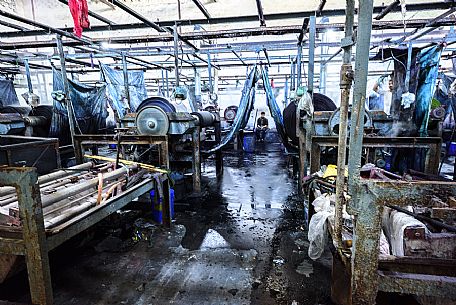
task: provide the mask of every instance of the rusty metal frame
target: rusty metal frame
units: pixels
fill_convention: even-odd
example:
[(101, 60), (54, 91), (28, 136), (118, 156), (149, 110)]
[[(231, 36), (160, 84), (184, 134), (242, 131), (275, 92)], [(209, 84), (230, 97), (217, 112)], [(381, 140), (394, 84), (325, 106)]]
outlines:
[[(393, 148), (427, 148), (428, 150), (426, 157), (425, 169), (425, 173), (432, 174), (437, 174), (440, 160), (440, 156), (439, 152), (441, 145), (441, 139), (436, 137), (428, 137), (424, 138), (414, 137), (364, 137), (363, 140), (362, 147), (369, 148), (382, 148), (386, 147)], [(311, 143), (311, 154), (310, 169), (312, 173), (318, 171), (320, 168), (321, 151), (323, 147), (338, 147), (338, 136), (313, 136)]]
[(76, 217), (53, 229), (45, 230), (38, 177), (35, 168), (26, 167), (22, 168), (9, 168), (0, 168), (0, 186), (13, 186), (17, 189), (20, 217), (23, 225), (22, 230), (18, 230), (17, 234), (11, 234), (7, 228), (0, 227), (0, 253), (14, 255), (24, 255), (26, 260), (32, 303), (42, 305), (51, 305), (53, 301), (48, 252), (72, 237), (92, 226), (116, 211), (124, 207), (135, 198), (149, 191), (153, 188), (162, 187), (164, 196), (163, 201), (164, 208), (163, 210), (164, 226), (171, 227), (170, 198), (169, 192), (170, 186), (167, 175), (158, 174), (158, 179), (147, 179), (136, 185), (122, 194), (109, 200), (104, 204), (81, 214)]
[(158, 136), (136, 135), (89, 135), (85, 134), (83, 135), (74, 135), (75, 147), (75, 155), (77, 163), (80, 164), (84, 162), (84, 151), (83, 147), (89, 145), (107, 145), (111, 144), (122, 145), (159, 145), (159, 154), (160, 166), (165, 169), (169, 169), (168, 136)]
[(451, 298), (456, 298), (456, 277), (451, 276), (383, 271), (378, 271), (379, 261), (379, 244), (382, 212), (385, 205), (392, 204), (399, 206), (405, 206), (417, 201), (421, 206), (432, 206), (432, 196), (437, 193), (443, 196), (456, 196), (456, 183), (452, 182), (421, 181), (417, 182), (401, 181), (383, 181), (359, 179), (353, 188), (356, 193), (357, 202), (349, 206), (349, 211), (357, 216), (354, 231), (354, 249), (351, 260), (351, 290), (352, 304), (375, 304), (376, 295), (378, 290), (390, 292), (412, 293), (418, 295), (433, 296)]
[(51, 138), (31, 137), (24, 136), (6, 135), (0, 135), (0, 139), (15, 139), (23, 141), (23, 143), (0, 145), (0, 152), (5, 151), (7, 156), (8, 166), (16, 166), (13, 162), (12, 153), (15, 150), (19, 150), (32, 147), (41, 148), (46, 151), (47, 147), (51, 148), (55, 151), (56, 157), (56, 165), (55, 163), (56, 168), (61, 168), (61, 162), (59, 148), (59, 144), (58, 139)]

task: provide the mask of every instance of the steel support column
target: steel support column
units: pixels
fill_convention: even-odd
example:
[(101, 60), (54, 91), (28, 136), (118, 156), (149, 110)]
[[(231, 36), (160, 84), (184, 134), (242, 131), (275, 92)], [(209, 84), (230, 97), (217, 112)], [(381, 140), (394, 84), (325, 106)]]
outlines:
[(359, 252), (355, 251), (352, 256), (352, 278), (351, 282), (352, 292), (352, 305), (368, 305), (375, 304), (378, 284), (378, 253), (380, 229), (380, 216), (382, 211), (365, 189), (359, 188), (361, 159), (364, 129), (364, 122), (366, 90), (370, 44), (372, 26), (373, 0), (359, 0), (358, 28), (363, 30), (357, 31), (356, 48), (355, 74), (350, 133), (349, 172), (349, 191), (352, 197), (348, 211), (357, 215), (354, 230), (354, 249), (364, 249)]
[(340, 119), (338, 143), (337, 176), (336, 181), (336, 199), (335, 220), (334, 233), (336, 241), (336, 245), (339, 249), (342, 248), (342, 242), (343, 206), (345, 203), (345, 198), (344, 194), (345, 186), (346, 157), (347, 139), (348, 112), (351, 86), (353, 79), (353, 73), (351, 63), (351, 52), (353, 41), (352, 37), (353, 33), (354, 18), (355, 0), (346, 0), (345, 38), (342, 41), (342, 47), (344, 51), (343, 56), (343, 62), (340, 73), (340, 87), (341, 91), (340, 114)]
[(298, 43), (297, 49), (298, 47), (297, 60), (297, 87), (299, 88), (302, 84), (302, 44), (300, 43)]
[(311, 95), (313, 94), (314, 86), (313, 84), (314, 80), (315, 49), (316, 29), (316, 18), (315, 16), (311, 16), (309, 22), (309, 53), (308, 74), (308, 91)]
[(63, 81), (65, 97), (65, 103), (67, 111), (70, 131), (73, 148), (75, 148), (74, 136), (75, 134), (75, 119), (74, 111), (71, 99), (68, 79), (67, 75), (64, 49), (63, 51), (62, 36), (60, 35), (56, 35), (57, 41), (57, 46), (60, 58), (61, 68), (61, 72)]
[(175, 74), (175, 87), (178, 87), (179, 85), (179, 56), (178, 43), (178, 39), (177, 24), (175, 24), (173, 28), (173, 32), (174, 50), (174, 54)]
[(354, 193), (351, 189), (355, 182), (359, 180), (361, 163), (362, 142), (364, 130), (364, 125), (365, 105), (367, 81), (370, 44), (372, 25), (373, 0), (362, 0), (359, 5), (358, 26), (363, 31), (357, 31), (356, 48), (355, 75), (354, 82), (353, 101), (350, 131), (350, 150), (348, 163), (349, 163), (350, 189), (350, 193)]

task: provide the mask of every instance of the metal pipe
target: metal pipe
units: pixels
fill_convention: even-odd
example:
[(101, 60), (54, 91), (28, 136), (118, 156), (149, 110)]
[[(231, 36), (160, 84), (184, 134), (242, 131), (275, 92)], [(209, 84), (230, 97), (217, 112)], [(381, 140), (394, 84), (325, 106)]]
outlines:
[(336, 245), (339, 249), (343, 247), (342, 238), (343, 212), (343, 206), (345, 203), (345, 194), (344, 196), (345, 184), (346, 158), (347, 132), (348, 118), (348, 112), (351, 86), (353, 79), (353, 73), (351, 63), (351, 54), (352, 44), (347, 40), (353, 41), (353, 32), (354, 18), (355, 0), (346, 0), (345, 40), (343, 48), (344, 52), (343, 57), (343, 63), (341, 68), (340, 77), (341, 100), (340, 105), (339, 133), (338, 142), (338, 153), (337, 166), (336, 189), (335, 218), (334, 232), (336, 243)]
[(264, 14), (261, 2), (261, 0), (256, 0), (257, 9), (258, 13), (258, 17), (260, 22), (260, 26), (265, 27), (266, 25)]
[[(360, 177), (361, 158), (364, 129), (364, 122), (366, 93), (368, 69), (369, 57), (369, 52), (372, 24), (373, 0), (364, 0), (360, 1), (358, 17), (358, 28), (363, 29), (362, 31), (357, 31), (356, 48), (355, 74), (354, 78), (353, 103), (351, 118), (350, 135), (350, 149), (348, 162), (349, 176), (349, 194), (357, 193), (354, 188)], [(356, 202), (356, 197), (353, 201)]]
[(213, 93), (213, 88), (212, 75), (212, 71), (211, 56), (209, 52), (208, 55), (208, 62), (207, 60), (208, 68), (208, 72), (209, 82), (210, 92)]
[(178, 41), (177, 22), (174, 26), (173, 30), (174, 44), (174, 54), (175, 72), (175, 87), (178, 87), (179, 85), (179, 64)]
[(297, 62), (297, 87), (300, 87), (302, 84), (302, 46), (299, 42), (298, 45)]
[(378, 14), (374, 19), (379, 20), (383, 19), (386, 15), (394, 9), (400, 4), (400, 0), (394, 0), (394, 1)]
[(140, 14), (133, 10), (122, 2), (118, 0), (110, 0), (111, 4), (112, 3), (132, 16), (136, 18), (154, 29), (159, 32), (165, 32), (165, 30), (160, 26), (154, 22), (151, 21), (146, 18)]
[(125, 97), (126, 97), (129, 108), (131, 107), (130, 101), (131, 102), (130, 98), (129, 85), (128, 68), (127, 64), (126, 55), (125, 53), (122, 53), (122, 63), (123, 71), (124, 83)]
[(168, 71), (167, 69), (165, 73), (166, 81), (166, 97), (169, 97), (169, 78)]
[[(43, 195), (41, 198), (43, 208), (49, 206), (54, 203), (80, 193), (91, 188), (95, 187), (99, 184), (100, 180), (98, 177), (87, 181), (87, 182), (77, 184), (73, 186), (64, 189), (64, 190), (56, 192), (48, 195)], [(102, 176), (103, 183), (106, 183), (107, 181), (117, 179), (125, 174), (128, 174), (128, 172), (137, 166), (130, 166), (128, 167), (122, 167), (106, 174)]]
[[(198, 0), (192, 0), (193, 2), (204, 15), (207, 19), (210, 19), (211, 17), (209, 13), (203, 4)], [(181, 19), (180, 17), (179, 19)]]
[(30, 30), (26, 28), (18, 25), (6, 22), (2, 20), (0, 20), (0, 25), (11, 28), (21, 31), (28, 31)]
[(64, 49), (63, 51), (62, 36), (58, 34), (56, 35), (57, 41), (57, 46), (60, 58), (61, 68), (61, 72), (63, 81), (65, 97), (65, 103), (68, 117), (70, 132), (71, 140), (74, 149), (75, 147), (74, 139), (75, 131), (75, 119), (74, 111), (71, 99), (68, 79), (67, 75)]
[(309, 53), (308, 74), (308, 91), (312, 96), (314, 87), (313, 83), (314, 79), (314, 66), (315, 50), (316, 28), (316, 19), (315, 15), (310, 17), (309, 26)]
[(319, 6), (318, 7), (316, 13), (317, 16), (320, 16), (322, 12), (327, 1), (325, 0), (320, 0)]
[(291, 82), (291, 86), (290, 90), (293, 91), (296, 89), (295, 84), (295, 66), (293, 58), (291, 61), (291, 77), (290, 75)]

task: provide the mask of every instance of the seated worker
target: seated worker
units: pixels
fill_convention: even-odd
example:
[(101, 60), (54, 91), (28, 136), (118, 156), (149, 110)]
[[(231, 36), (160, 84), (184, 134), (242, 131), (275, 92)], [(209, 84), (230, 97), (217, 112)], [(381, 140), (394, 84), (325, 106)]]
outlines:
[(261, 112), (261, 114), (260, 119), (259, 117), (257, 121), (256, 132), (257, 141), (264, 142), (265, 137), (268, 130), (268, 120), (265, 116), (265, 112)]

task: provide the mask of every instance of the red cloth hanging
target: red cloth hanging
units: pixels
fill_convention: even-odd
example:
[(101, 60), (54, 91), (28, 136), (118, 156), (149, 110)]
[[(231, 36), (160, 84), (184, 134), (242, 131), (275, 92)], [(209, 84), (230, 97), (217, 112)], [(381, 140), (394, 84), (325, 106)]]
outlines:
[(88, 17), (88, 8), (87, 1), (85, 0), (69, 0), (68, 3), (73, 19), (74, 23), (74, 27), (73, 31), (76, 36), (80, 37), (82, 36), (82, 32), (84, 28), (88, 28), (90, 27), (90, 23)]

